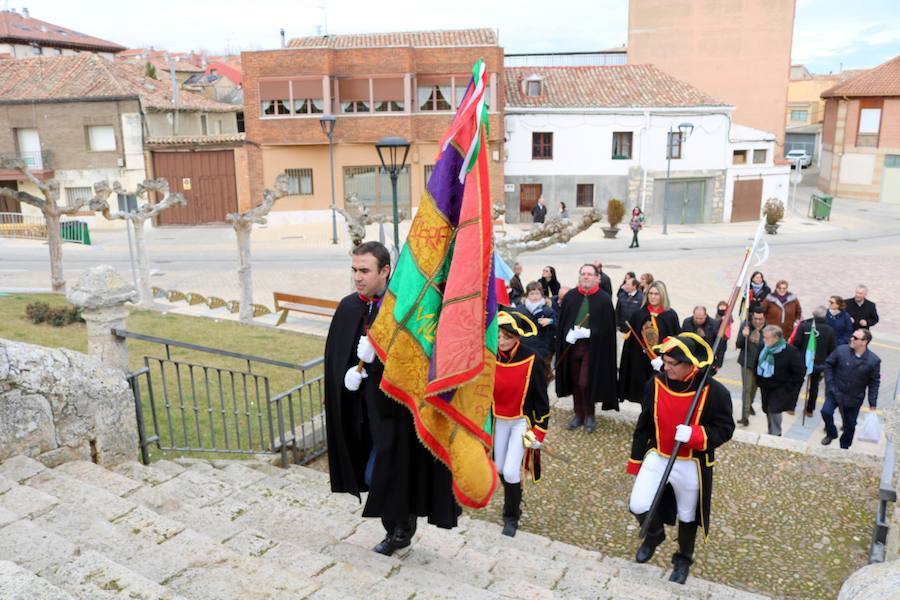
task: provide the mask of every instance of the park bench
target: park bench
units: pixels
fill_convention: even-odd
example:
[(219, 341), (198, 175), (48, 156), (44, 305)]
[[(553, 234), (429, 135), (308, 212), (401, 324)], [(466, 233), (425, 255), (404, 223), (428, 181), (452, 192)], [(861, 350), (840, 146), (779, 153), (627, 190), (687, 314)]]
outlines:
[(278, 292), (273, 292), (275, 312), (280, 314), (275, 326), (281, 325), (286, 319), (289, 312), (303, 313), (326, 317), (332, 317), (338, 305), (337, 301), (322, 299)]

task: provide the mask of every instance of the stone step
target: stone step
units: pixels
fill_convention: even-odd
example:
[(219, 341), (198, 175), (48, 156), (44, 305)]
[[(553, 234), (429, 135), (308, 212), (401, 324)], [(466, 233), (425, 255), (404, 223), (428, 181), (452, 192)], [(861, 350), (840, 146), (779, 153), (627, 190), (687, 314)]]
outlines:
[(31, 598), (39, 598), (43, 600), (73, 600), (73, 596), (27, 570), (10, 561), (0, 560), (0, 600), (19, 600)]

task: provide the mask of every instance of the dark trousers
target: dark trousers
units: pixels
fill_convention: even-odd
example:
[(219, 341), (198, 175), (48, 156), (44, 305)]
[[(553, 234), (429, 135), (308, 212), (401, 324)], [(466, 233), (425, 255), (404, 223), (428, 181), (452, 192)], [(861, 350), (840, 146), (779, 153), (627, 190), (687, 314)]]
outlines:
[(638, 234), (639, 230), (633, 230), (633, 236), (630, 247), (639, 247), (638, 238)]
[(573, 392), (574, 410), (576, 417), (583, 419), (595, 416), (595, 405), (588, 392), (590, 371), (589, 370), (589, 354), (588, 350), (589, 344), (587, 340), (578, 340), (569, 351), (569, 368)]
[(826, 398), (821, 413), (825, 427), (826, 434), (832, 438), (838, 438), (838, 433), (834, 423), (834, 415), (835, 409), (839, 409), (843, 424), (843, 431), (840, 436), (840, 447), (846, 449), (851, 446), (855, 432), (855, 429), (861, 405), (854, 407), (842, 407), (838, 405), (832, 395), (826, 393)]
[(822, 372), (816, 372), (815, 370), (809, 375), (808, 382), (808, 391), (806, 403), (806, 412), (813, 412), (815, 409), (817, 401), (819, 389), (819, 385), (822, 378)]

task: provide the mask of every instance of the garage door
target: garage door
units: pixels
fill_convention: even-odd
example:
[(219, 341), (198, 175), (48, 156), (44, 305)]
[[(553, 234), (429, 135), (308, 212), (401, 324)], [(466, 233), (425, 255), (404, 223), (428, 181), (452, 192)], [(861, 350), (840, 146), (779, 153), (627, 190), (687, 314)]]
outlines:
[(732, 222), (749, 221), (756, 221), (760, 218), (761, 210), (762, 187), (763, 182), (762, 179), (752, 179), (748, 180), (735, 180), (734, 187), (731, 220)]
[(228, 213), (238, 210), (233, 150), (216, 151), (186, 152), (153, 152), (154, 173), (157, 178), (164, 178), (168, 180), (171, 192), (181, 192), (187, 200), (187, 206), (171, 208), (159, 213), (159, 225), (188, 225), (223, 222)]
[[(704, 222), (705, 206), (705, 188), (706, 180), (678, 180), (669, 182), (667, 209), (667, 224), (692, 224)], [(655, 206), (662, 207), (664, 203), (665, 180), (655, 180), (654, 186)]]
[(886, 155), (882, 179), (882, 190), (881, 201), (894, 204), (900, 204), (900, 155)]

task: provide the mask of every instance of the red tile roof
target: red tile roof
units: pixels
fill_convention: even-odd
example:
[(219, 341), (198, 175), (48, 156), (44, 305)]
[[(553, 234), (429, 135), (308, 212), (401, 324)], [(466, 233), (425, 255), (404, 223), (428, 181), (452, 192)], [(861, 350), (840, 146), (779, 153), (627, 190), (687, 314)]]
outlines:
[(19, 14), (14, 12), (2, 11), (0, 15), (0, 42), (8, 42), (29, 44), (34, 43), (43, 46), (110, 52), (115, 53), (126, 49), (125, 47), (106, 40), (87, 35), (73, 30)]
[(157, 111), (168, 110), (199, 110), (211, 112), (231, 112), (241, 110), (242, 107), (220, 103), (190, 92), (179, 90), (179, 101), (177, 106), (171, 102), (171, 90), (168, 80), (156, 80), (145, 77), (141, 69), (126, 63), (110, 61), (95, 54), (83, 53), (71, 56), (38, 57), (14, 60), (0, 60), (0, 104), (35, 101), (100, 99), (105, 98), (139, 98), (145, 109)]
[(415, 47), (454, 47), (477, 46), (498, 46), (497, 34), (491, 28), (455, 30), (378, 33), (358, 34), (344, 34), (306, 37), (290, 39), (288, 48), (321, 48), (338, 49), (410, 46)]
[[(505, 69), (506, 108), (532, 107), (537, 108), (672, 107), (695, 106), (722, 106), (726, 105), (687, 83), (669, 75), (652, 65), (620, 65), (614, 66), (550, 67), (514, 67)], [(541, 94), (535, 98), (526, 95), (523, 82), (533, 76), (541, 79)]]
[(872, 69), (867, 70), (821, 93), (821, 98), (841, 97), (900, 96), (900, 54), (898, 56)]

